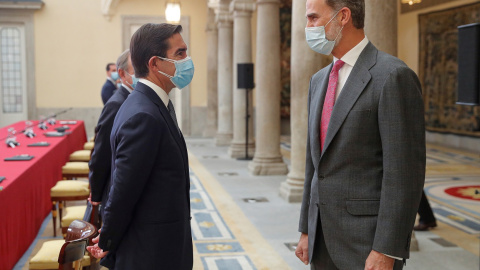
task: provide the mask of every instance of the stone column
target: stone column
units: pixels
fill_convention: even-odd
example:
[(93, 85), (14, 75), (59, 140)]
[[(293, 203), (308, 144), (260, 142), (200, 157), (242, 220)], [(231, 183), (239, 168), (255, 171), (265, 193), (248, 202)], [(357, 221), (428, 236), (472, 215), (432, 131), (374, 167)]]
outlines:
[(233, 75), (232, 70), (233, 62), (233, 25), (232, 18), (229, 12), (229, 1), (225, 0), (220, 2), (216, 11), (216, 18), (218, 29), (218, 75), (217, 79), (218, 85), (218, 130), (216, 136), (216, 146), (225, 146), (230, 145), (232, 139), (233, 129), (232, 107), (233, 103), (232, 89), (233, 83)]
[(256, 83), (256, 112), (255, 134), (256, 144), (256, 149), (253, 161), (249, 163), (248, 167), (251, 173), (255, 175), (280, 175), (288, 173), (287, 165), (283, 162), (280, 150), (280, 94), (281, 90), (280, 59), (280, 35), (279, 0), (257, 0), (257, 19), (256, 62), (255, 77), (259, 78)]
[[(233, 86), (233, 138), (232, 143), (229, 149), (229, 154), (232, 158), (245, 157), (246, 130), (245, 119), (246, 114), (245, 112), (247, 99), (245, 89), (237, 89), (237, 63), (252, 63), (252, 44), (251, 21), (252, 13), (255, 9), (255, 2), (251, 0), (233, 0), (230, 6), (230, 11), (233, 12), (234, 20), (234, 39)], [(249, 131), (248, 138), (248, 153), (250, 157), (254, 155), (255, 145), (253, 137), (253, 130), (252, 95), (252, 91), (249, 91), (248, 96), (249, 105), (248, 109), (250, 116), (248, 120), (248, 127)]]
[(217, 125), (218, 99), (217, 90), (218, 56), (218, 35), (217, 26), (215, 22), (215, 14), (213, 9), (207, 7), (208, 17), (208, 22), (206, 27), (207, 43), (208, 50), (207, 51), (207, 111), (206, 124), (203, 133), (203, 137), (214, 137), (217, 131)]
[(365, 32), (367, 37), (378, 49), (395, 56), (397, 55), (397, 0), (370, 0), (365, 2), (366, 15), (365, 18)]
[(280, 196), (290, 202), (301, 202), (303, 194), (303, 189), (305, 177), (305, 168), (306, 146), (308, 122), (308, 111), (307, 107), (308, 101), (308, 93), (310, 77), (316, 72), (331, 62), (331, 58), (317, 53), (310, 49), (305, 39), (305, 28), (306, 24), (305, 11), (306, 9), (304, 0), (293, 0), (292, 5), (292, 24), (291, 47), (291, 128), (291, 162), (290, 171), (286, 181), (281, 184), (280, 191)]

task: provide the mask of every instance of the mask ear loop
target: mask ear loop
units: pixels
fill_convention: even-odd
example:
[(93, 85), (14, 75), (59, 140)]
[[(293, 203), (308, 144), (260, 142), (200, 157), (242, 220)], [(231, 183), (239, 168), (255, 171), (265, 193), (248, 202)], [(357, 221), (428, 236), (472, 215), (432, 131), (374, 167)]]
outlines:
[[(157, 56), (158, 59), (159, 57), (159, 59), (173, 63), (175, 63), (175, 61), (171, 59), (161, 57)], [(174, 77), (159, 70), (158, 72), (163, 75), (170, 79)]]

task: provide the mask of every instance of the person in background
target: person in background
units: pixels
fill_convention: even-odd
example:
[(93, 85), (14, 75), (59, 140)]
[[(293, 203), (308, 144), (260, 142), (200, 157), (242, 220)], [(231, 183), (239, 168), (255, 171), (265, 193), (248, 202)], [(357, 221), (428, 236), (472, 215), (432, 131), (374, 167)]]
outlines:
[(117, 82), (119, 78), (119, 77), (116, 66), (114, 63), (108, 63), (106, 67), (107, 79), (102, 88), (101, 93), (101, 97), (104, 105), (105, 104), (106, 104), (109, 99), (114, 93), (114, 92), (117, 88)]
[(437, 227), (436, 219), (433, 212), (428, 200), (426, 196), (424, 191), (423, 191), (418, 210), (419, 218), (419, 224), (415, 226), (414, 225), (414, 230), (417, 231), (425, 231), (430, 229), (428, 228), (432, 228)]
[(122, 83), (120, 87), (107, 102), (104, 106), (95, 129), (95, 141), (89, 165), (90, 170), (89, 175), (91, 194), (91, 203), (94, 205), (102, 204), (101, 213), (108, 197), (108, 193), (110, 186), (110, 180), (112, 153), (110, 143), (110, 135), (115, 117), (118, 111), (130, 93), (133, 91), (138, 80), (135, 76), (130, 57), (130, 50), (128, 49), (121, 54), (117, 60), (116, 67), (118, 71), (119, 77)]

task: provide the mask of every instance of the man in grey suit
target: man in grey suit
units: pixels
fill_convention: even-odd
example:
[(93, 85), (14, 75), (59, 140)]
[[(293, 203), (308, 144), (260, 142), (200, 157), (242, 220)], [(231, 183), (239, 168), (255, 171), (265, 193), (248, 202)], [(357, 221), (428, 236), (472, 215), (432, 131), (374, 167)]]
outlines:
[(423, 187), (425, 174), (425, 136), (423, 103), (420, 84), (416, 74), (398, 59), (378, 50), (368, 40), (364, 32), (365, 0), (307, 0), (306, 7), (307, 24), (306, 31), (307, 42), (314, 51), (328, 55), (332, 53), (334, 62), (311, 77), (308, 103), (309, 113), (305, 185), (299, 225), (301, 235), (296, 252), (297, 257), (306, 264), (311, 263), (311, 269), (402, 269), (404, 261), (408, 258), (411, 234)]

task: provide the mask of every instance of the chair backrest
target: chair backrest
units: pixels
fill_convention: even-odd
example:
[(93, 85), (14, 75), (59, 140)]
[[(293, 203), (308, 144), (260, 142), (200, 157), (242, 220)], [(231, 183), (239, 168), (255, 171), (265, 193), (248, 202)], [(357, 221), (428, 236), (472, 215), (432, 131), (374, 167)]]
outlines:
[(61, 250), (58, 257), (59, 269), (74, 269), (71, 264), (74, 264), (75, 269), (80, 265), (78, 262), (83, 259), (85, 252), (86, 247), (91, 238), (96, 234), (96, 227), (88, 222), (81, 220), (74, 220), (68, 228), (67, 232), (66, 241)]
[(69, 241), (64, 243), (60, 251), (58, 259), (59, 266), (59, 270), (68, 270), (73, 269), (77, 270), (81, 268), (80, 261), (84, 258), (85, 251), (87, 244), (87, 239), (76, 239), (78, 240)]

